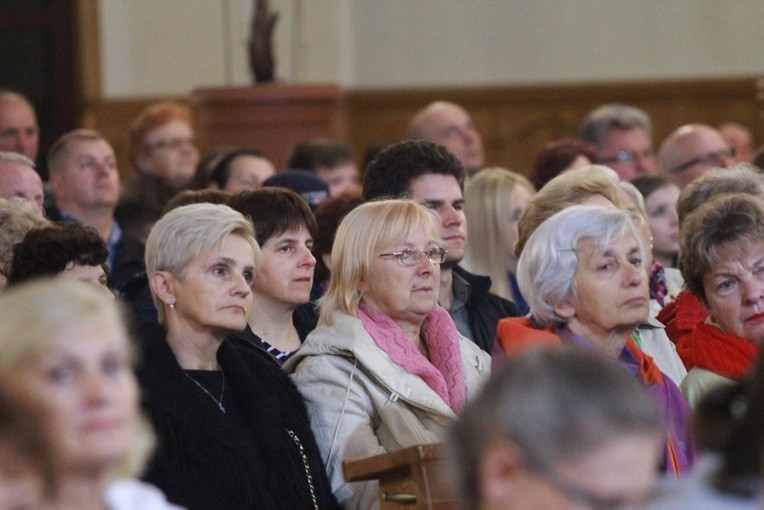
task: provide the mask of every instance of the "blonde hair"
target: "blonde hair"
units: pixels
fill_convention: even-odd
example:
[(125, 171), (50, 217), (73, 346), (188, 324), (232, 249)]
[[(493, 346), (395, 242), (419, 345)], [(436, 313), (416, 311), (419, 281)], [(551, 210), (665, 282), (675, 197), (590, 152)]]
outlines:
[(467, 240), (467, 248), (463, 264), (469, 270), (478, 274), (490, 276), (492, 281), (491, 292), (514, 302), (508, 279), (507, 252), (513, 253), (515, 239), (511, 239), (505, 224), (509, 221), (512, 210), (517, 205), (510, 202), (511, 195), (518, 186), (522, 186), (532, 195), (536, 192), (531, 183), (526, 177), (503, 168), (494, 167), (482, 170), (473, 176), (467, 183), (464, 194), (465, 204), (465, 214), (470, 230)]
[[(255, 270), (259, 269), (261, 258), (260, 248), (255, 240), (253, 226), (242, 214), (225, 205), (205, 203), (199, 203), (179, 207), (170, 211), (157, 221), (150, 233), (146, 243), (145, 256), (146, 271), (149, 276), (158, 271), (167, 271), (177, 278), (182, 279), (185, 268), (203, 253), (218, 245), (227, 235), (239, 235), (253, 248)], [(164, 304), (152, 290), (152, 297), (157, 310), (159, 322), (164, 324)]]
[(321, 301), (320, 312), (320, 324), (331, 324), (334, 312), (339, 311), (355, 316), (362, 297), (361, 285), (369, 279), (372, 262), (381, 248), (394, 242), (404, 241), (416, 233), (423, 231), (434, 242), (440, 241), (437, 227), (433, 215), (428, 209), (412, 200), (405, 199), (370, 201), (361, 205), (347, 214), (338, 227), (331, 254), (331, 276), (329, 288)]
[(563, 209), (572, 205), (585, 203), (593, 195), (600, 195), (614, 204), (617, 208), (621, 207), (617, 182), (613, 177), (614, 171), (607, 167), (599, 165), (591, 165), (560, 174), (550, 181), (535, 195), (522, 215), (518, 228), (519, 232), (518, 242), (515, 247), (515, 254), (519, 257), (527, 240), (536, 228), (544, 221)]
[(50, 222), (41, 216), (35, 204), (22, 198), (15, 197), (10, 199), (0, 199), (0, 273), (5, 275), (9, 274), (13, 253), (13, 246), (21, 241), (29, 230), (49, 226)]
[[(90, 324), (97, 323), (105, 325), (116, 332), (122, 346), (133, 361), (135, 357), (123, 319), (122, 311), (114, 300), (104, 298), (103, 293), (91, 285), (75, 281), (50, 278), (42, 278), (7, 289), (0, 295), (0, 349), (0, 380), (6, 381), (14, 377), (13, 373), (27, 362), (43, 355), (53, 344), (57, 338)], [(142, 470), (154, 445), (154, 435), (146, 421), (141, 419), (129, 455), (115, 470), (114, 475), (136, 475)]]

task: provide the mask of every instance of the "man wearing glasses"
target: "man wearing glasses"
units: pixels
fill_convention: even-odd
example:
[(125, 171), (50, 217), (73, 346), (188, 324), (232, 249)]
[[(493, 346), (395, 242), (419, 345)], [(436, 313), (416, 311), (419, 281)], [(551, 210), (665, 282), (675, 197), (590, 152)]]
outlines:
[(153, 224), (161, 215), (163, 208), (174, 195), (188, 187), (193, 177), (200, 155), (196, 144), (192, 114), (188, 106), (172, 102), (159, 102), (145, 108), (132, 123), (129, 129), (127, 146), (129, 159), (132, 166), (132, 173), (123, 186), (115, 217), (127, 235), (144, 243)]
[(657, 172), (657, 165), (653, 146), (651, 121), (647, 113), (635, 107), (622, 104), (613, 103), (604, 105), (591, 112), (584, 120), (579, 135), (580, 139), (591, 146), (596, 152), (596, 163), (608, 166), (617, 172), (621, 179), (628, 181), (639, 174)]
[(716, 129), (704, 124), (689, 124), (679, 128), (667, 137), (662, 143), (659, 151), (658, 160), (661, 170), (672, 179), (679, 188), (683, 188), (712, 168), (727, 168), (735, 163), (734, 152)]

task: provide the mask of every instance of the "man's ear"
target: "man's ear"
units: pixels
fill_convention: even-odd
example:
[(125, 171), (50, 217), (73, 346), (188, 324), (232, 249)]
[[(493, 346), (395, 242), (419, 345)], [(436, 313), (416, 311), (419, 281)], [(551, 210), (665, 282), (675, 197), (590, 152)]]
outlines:
[(509, 440), (501, 439), (491, 443), (483, 454), (480, 464), (479, 485), (481, 500), (487, 503), (497, 503), (511, 500), (517, 493), (518, 474), (524, 469), (522, 453), (516, 445)]
[(61, 188), (62, 184), (63, 176), (60, 175), (60, 172), (50, 172), (49, 175), (49, 179), (48, 181), (51, 188), (52, 193), (56, 196), (60, 196), (63, 190)]
[(173, 275), (167, 271), (156, 271), (149, 277), (149, 284), (152, 290), (163, 303), (167, 305), (174, 305), (176, 300), (175, 293), (175, 279)]

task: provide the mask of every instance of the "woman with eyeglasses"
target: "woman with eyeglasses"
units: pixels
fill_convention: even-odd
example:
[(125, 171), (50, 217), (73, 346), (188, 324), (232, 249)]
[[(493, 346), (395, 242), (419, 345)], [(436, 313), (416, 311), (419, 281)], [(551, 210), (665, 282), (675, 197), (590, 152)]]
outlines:
[(414, 445), (441, 442), (447, 428), (489, 373), (490, 359), (475, 344), (460, 336), (450, 315), (437, 304), (441, 265), (446, 251), (439, 245), (438, 230), (433, 217), (426, 208), (410, 200), (382, 200), (361, 205), (346, 216), (338, 228), (331, 256), (331, 282), (321, 304), (319, 324), (300, 349), (285, 365), (306, 400), (313, 429), (327, 468), (334, 494), (345, 508), (379, 508), (377, 482), (345, 483), (341, 464), (344, 459), (371, 456)]
[(134, 172), (124, 184), (115, 216), (124, 234), (145, 243), (152, 225), (160, 217), (164, 207), (174, 195), (190, 186), (200, 154), (196, 144), (192, 112), (188, 106), (169, 101), (152, 104), (140, 113), (130, 126), (128, 137), (128, 155)]

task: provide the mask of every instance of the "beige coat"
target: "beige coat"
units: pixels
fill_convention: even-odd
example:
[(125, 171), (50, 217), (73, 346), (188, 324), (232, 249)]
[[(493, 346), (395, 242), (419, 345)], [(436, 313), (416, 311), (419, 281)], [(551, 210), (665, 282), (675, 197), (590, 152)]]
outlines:
[[(342, 471), (342, 459), (365, 457), (415, 445), (442, 442), (447, 428), (456, 417), (453, 411), (422, 379), (407, 372), (378, 347), (358, 318), (342, 313), (335, 313), (333, 326), (319, 326), (310, 334), (303, 345), (285, 366), (305, 399), (312, 428), (326, 465), (333, 492), (346, 509), (378, 509), (377, 482), (345, 483)], [(459, 336), (468, 400), (472, 398), (489, 375), (490, 357), (469, 340)]]

